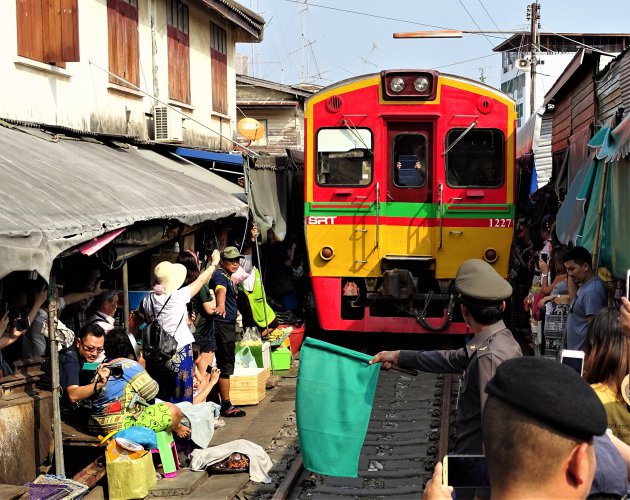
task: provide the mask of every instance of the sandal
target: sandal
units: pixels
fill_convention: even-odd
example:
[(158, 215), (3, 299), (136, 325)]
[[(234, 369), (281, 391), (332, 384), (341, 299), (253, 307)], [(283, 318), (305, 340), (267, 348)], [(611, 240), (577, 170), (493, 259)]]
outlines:
[(246, 412), (234, 406), (231, 406), (225, 410), (221, 410), (221, 416), (226, 417), (242, 417), (246, 416)]

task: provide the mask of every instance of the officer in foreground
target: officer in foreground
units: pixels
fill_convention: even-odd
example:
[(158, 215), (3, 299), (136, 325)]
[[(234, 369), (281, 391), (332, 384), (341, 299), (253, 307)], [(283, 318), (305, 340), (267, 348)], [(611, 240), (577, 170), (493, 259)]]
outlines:
[(474, 337), (465, 347), (455, 350), (417, 351), (381, 351), (371, 360), (370, 364), (381, 362), (383, 369), (389, 369), (394, 365), (405, 368), (412, 368), (434, 373), (459, 373), (463, 375), (457, 411), (457, 437), (454, 447), (454, 454), (482, 454), (481, 417), (486, 398), (485, 388), (488, 381), (493, 377), (498, 366), (505, 360), (522, 356), (521, 349), (502, 319), (505, 302), (512, 294), (512, 287), (487, 263), (478, 259), (472, 259), (464, 262), (458, 270), (455, 283), (462, 314), (464, 319), (474, 333)]
[[(628, 446), (618, 440), (614, 444), (605, 432), (607, 425), (606, 412), (595, 392), (574, 370), (555, 361), (541, 358), (527, 357), (505, 361), (497, 370), (495, 377), (485, 386), (488, 397), (483, 416), (483, 439), (492, 500), (538, 498), (543, 499), (562, 498), (583, 499), (593, 494), (597, 498), (620, 498), (625, 496), (628, 485), (628, 466), (619, 452), (628, 452)], [(450, 500), (452, 488), (442, 485), (441, 468), (437, 466), (433, 478), (428, 482), (422, 500)], [(622, 448), (615, 448), (619, 442)]]

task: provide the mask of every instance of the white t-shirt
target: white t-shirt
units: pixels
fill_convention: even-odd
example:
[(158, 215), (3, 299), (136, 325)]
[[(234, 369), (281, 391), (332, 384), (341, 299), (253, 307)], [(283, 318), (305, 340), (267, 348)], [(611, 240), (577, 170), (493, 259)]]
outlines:
[[(151, 317), (156, 316), (159, 323), (164, 330), (174, 335), (178, 345), (178, 350), (194, 342), (194, 337), (187, 324), (187, 305), (190, 301), (190, 288), (187, 286), (173, 292), (169, 295), (165, 294), (159, 295), (152, 292), (143, 301), (143, 310)], [(160, 311), (165, 303), (166, 305), (160, 314)]]

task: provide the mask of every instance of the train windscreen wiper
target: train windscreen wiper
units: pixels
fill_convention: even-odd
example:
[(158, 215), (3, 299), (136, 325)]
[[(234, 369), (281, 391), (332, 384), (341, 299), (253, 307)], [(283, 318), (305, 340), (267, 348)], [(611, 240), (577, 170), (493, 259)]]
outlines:
[(477, 121), (475, 120), (456, 138), (453, 142), (442, 154), (442, 156), (444, 156), (456, 145), (477, 125)]
[[(343, 119), (341, 124), (345, 125), (352, 134), (357, 139), (364, 145), (366, 150), (371, 153), (372, 156), (374, 156), (374, 152), (365, 142), (361, 136), (358, 132), (357, 128), (354, 124), (354, 123), (349, 124), (347, 119)], [(362, 116), (367, 116), (365, 115), (359, 115)], [(347, 116), (349, 115), (345, 115), (343, 116)]]

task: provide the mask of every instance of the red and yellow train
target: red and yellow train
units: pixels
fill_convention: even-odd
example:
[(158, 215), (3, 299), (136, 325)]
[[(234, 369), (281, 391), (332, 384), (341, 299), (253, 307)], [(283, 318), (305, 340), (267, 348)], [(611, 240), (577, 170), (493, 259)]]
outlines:
[(507, 277), (515, 214), (515, 104), (508, 96), (493, 88), (465, 78), (423, 70), (392, 70), (342, 81), (317, 92), (305, 103), (305, 231), (315, 302), (321, 329), (333, 331), (420, 333), (432, 332), (463, 333), (467, 330), (455, 305), (453, 282), (458, 266), (468, 258), (481, 258), (492, 264), (500, 274)]

